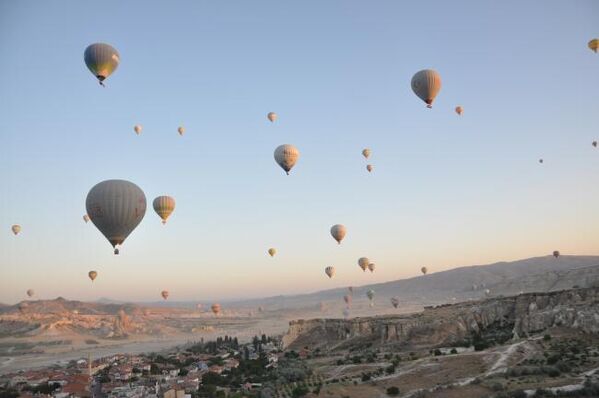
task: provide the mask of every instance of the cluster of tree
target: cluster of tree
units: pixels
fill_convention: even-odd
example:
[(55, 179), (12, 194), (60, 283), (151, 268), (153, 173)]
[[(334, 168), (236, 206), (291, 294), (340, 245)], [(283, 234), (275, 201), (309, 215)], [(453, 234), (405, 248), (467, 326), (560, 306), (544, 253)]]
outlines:
[(234, 350), (238, 350), (240, 346), (237, 337), (231, 337), (226, 335), (223, 337), (219, 337), (214, 341), (210, 341), (204, 342), (203, 340), (191, 346), (187, 351), (194, 353), (216, 354), (220, 351), (230, 349)]

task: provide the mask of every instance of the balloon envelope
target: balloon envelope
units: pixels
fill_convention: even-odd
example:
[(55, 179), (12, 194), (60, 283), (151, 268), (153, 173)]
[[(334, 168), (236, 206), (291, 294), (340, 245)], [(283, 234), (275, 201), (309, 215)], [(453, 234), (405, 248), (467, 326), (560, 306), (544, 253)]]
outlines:
[(98, 80), (101, 83), (113, 73), (117, 68), (120, 61), (120, 57), (118, 51), (110, 45), (105, 43), (95, 43), (90, 45), (85, 49), (84, 58), (86, 65), (90, 71)]
[(28, 289), (26, 293), (28, 297), (32, 297), (35, 293), (33, 289)]
[(134, 128), (135, 133), (138, 135), (142, 132), (142, 126), (140, 125), (135, 125)]
[(370, 263), (368, 258), (364, 257), (360, 257), (362, 258), (359, 258), (358, 263), (359, 267), (364, 271), (366, 271)]
[(455, 109), (455, 111), (458, 115), (462, 115), (463, 111), (463, 107), (459, 106), (458, 105)]
[(374, 271), (376, 267), (377, 266), (373, 263), (369, 263), (368, 265), (368, 269), (372, 272), (374, 272)]
[(277, 164), (289, 175), (290, 170), (294, 167), (298, 160), (300, 155), (299, 150), (294, 146), (289, 144), (285, 144), (277, 147), (274, 152), (274, 158)]
[(331, 266), (329, 266), (325, 268), (325, 274), (330, 278), (332, 278), (335, 274), (335, 268)]
[(136, 185), (128, 181), (122, 180), (106, 180), (95, 185), (89, 192), (86, 199), (86, 207), (87, 213), (93, 223), (107, 239), (113, 247), (120, 246), (142, 220), (146, 211), (146, 197), (142, 190)]
[(371, 150), (368, 148), (366, 148), (362, 150), (362, 155), (367, 159), (369, 158), (371, 154)]
[(268, 249), (268, 253), (271, 257), (275, 257), (274, 256), (276, 253), (276, 249), (274, 248), (270, 248)]
[(175, 208), (175, 199), (169, 196), (157, 196), (153, 201), (153, 207), (155, 211), (159, 216), (162, 220), (162, 223), (165, 224), (167, 220), (174, 210)]
[(169, 292), (165, 290), (164, 289), (161, 293), (161, 295), (165, 301), (169, 296)]
[(554, 251), (553, 254), (554, 257), (557, 258), (560, 256), (560, 252), (558, 251)]
[(369, 163), (366, 167), (366, 168), (368, 172), (372, 172), (373, 170), (373, 166), (370, 164)]
[(88, 276), (92, 281), (92, 282), (96, 279), (97, 275), (97, 272), (95, 271), (90, 271), (88, 272)]
[(596, 53), (599, 51), (599, 38), (596, 38), (589, 41), (588, 44), (589, 49)]
[(84, 222), (86, 223), (90, 222), (88, 221), (90, 220), (88, 215), (86, 214), (84, 214), (83, 217)]
[(390, 300), (392, 305), (393, 305), (394, 308), (398, 308), (399, 302), (399, 298), (397, 297), (392, 297)]
[(345, 226), (340, 224), (336, 224), (331, 227), (330, 232), (333, 238), (340, 244), (342, 240), (343, 240), (345, 236), (347, 231)]
[(21, 226), (16, 224), (11, 226), (11, 230), (15, 236), (19, 234), (21, 230)]
[(427, 271), (427, 267), (422, 267), (421, 270), (422, 274), (426, 275), (428, 270)]
[(426, 69), (418, 72), (412, 77), (411, 84), (412, 89), (416, 95), (426, 103), (430, 109), (436, 97), (441, 88), (441, 78), (437, 71), (430, 69)]
[(213, 304), (212, 303), (211, 309), (214, 314), (217, 315), (221, 312), (221, 305), (217, 303)]
[(269, 112), (267, 115), (268, 120), (272, 122), (275, 122), (277, 120), (278, 116), (275, 112)]
[(181, 126), (177, 128), (179, 129), (177, 130), (180, 136), (183, 136), (185, 132), (185, 128)]

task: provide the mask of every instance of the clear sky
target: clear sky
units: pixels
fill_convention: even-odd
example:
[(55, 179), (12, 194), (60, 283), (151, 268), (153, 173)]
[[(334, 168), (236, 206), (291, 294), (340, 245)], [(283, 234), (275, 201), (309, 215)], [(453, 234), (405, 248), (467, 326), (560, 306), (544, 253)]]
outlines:
[[(21, 301), (27, 288), (34, 288), (40, 298), (47, 298), (157, 300), (162, 289), (170, 290), (172, 300), (221, 299), (294, 293), (415, 276), (423, 264), (431, 271), (548, 254), (557, 249), (566, 254), (599, 254), (599, 151), (590, 145), (599, 135), (599, 56), (587, 49), (587, 41), (599, 35), (599, 2), (595, 1), (278, 1), (18, 1), (0, 1), (0, 284), (0, 302)], [(149, 206), (143, 222), (127, 239), (118, 257), (94, 225), (82, 222), (87, 192), (99, 181), (116, 178), (131, 180), (145, 190)], [(101, 88), (82, 62), (85, 47), (94, 42), (108, 42), (119, 50), (122, 64)], [(431, 111), (410, 91), (411, 75), (423, 68), (434, 68), (442, 75), (443, 87)], [(296, 145), (302, 156), (289, 177), (273, 162), (273, 149), (284, 142)], [(178, 207), (165, 227), (151, 208), (152, 198), (165, 193), (176, 197)], [(349, 233), (340, 247), (329, 235), (329, 227), (336, 223), (346, 224)], [(356, 263), (364, 255), (377, 264), (376, 274), (363, 274)], [(371, 147), (374, 172), (368, 175), (360, 151)], [(337, 276), (331, 281), (323, 273), (326, 265), (336, 266)], [(86, 275), (92, 268), (100, 273), (93, 287)], [(272, 125), (265, 117), (270, 110), (278, 113), (280, 119)], [(14, 222), (24, 226), (18, 238), (9, 231)], [(273, 245), (280, 253), (272, 260), (265, 251)], [(466, 110), (461, 118), (452, 111), (458, 103)], [(134, 135), (133, 124), (145, 126), (141, 136)], [(186, 126), (185, 137), (177, 136), (178, 125)]]

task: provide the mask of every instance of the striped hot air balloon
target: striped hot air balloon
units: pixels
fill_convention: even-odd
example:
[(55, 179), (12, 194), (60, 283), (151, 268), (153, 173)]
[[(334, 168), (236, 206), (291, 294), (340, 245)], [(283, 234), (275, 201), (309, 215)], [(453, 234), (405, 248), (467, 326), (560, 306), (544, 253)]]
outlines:
[(104, 85), (104, 80), (110, 76), (118, 67), (120, 60), (120, 56), (117, 50), (109, 44), (103, 43), (95, 43), (88, 46), (84, 53), (84, 60), (89, 70), (98, 80), (101, 85)]
[(167, 220), (175, 209), (175, 199), (169, 196), (160, 196), (156, 197), (153, 201), (153, 207), (155, 211), (159, 216), (162, 220), (162, 224), (166, 224)]
[(411, 81), (411, 87), (415, 94), (426, 103), (428, 108), (431, 108), (434, 101), (441, 88), (441, 78), (438, 72), (431, 69), (426, 69), (418, 72), (414, 75)]

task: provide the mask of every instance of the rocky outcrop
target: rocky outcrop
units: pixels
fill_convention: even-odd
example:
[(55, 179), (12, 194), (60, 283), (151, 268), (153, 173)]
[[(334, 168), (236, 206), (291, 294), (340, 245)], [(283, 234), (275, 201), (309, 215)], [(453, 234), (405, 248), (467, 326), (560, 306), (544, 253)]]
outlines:
[(514, 337), (523, 336), (557, 326), (571, 327), (589, 333), (599, 333), (599, 288), (587, 288), (545, 293), (530, 293), (507, 297), (486, 299), (476, 302), (471, 302), (427, 308), (421, 313), (406, 315), (377, 316), (372, 318), (299, 320), (290, 322), (288, 333), (283, 338), (284, 346), (293, 348), (303, 346), (332, 345), (357, 338), (366, 339), (380, 343), (396, 343), (414, 345), (446, 345), (458, 342), (491, 329), (511, 330)]

